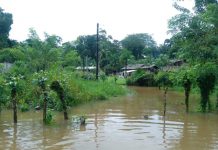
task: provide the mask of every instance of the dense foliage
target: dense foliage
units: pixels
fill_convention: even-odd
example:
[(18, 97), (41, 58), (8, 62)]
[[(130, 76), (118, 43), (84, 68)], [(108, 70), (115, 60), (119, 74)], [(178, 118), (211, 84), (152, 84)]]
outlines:
[[(182, 13), (174, 17), (169, 21), (169, 25), (171, 33), (173, 33), (173, 37), (169, 41), (167, 52), (170, 56), (186, 60), (190, 68), (194, 68), (195, 76), (195, 81), (200, 90), (201, 96), (201, 109), (204, 113), (206, 110), (207, 105), (209, 110), (211, 110), (211, 106), (209, 96), (212, 92), (216, 84), (217, 76), (217, 62), (218, 54), (217, 56), (218, 44), (218, 39), (217, 41), (218, 33), (218, 25), (217, 27), (218, 19), (217, 21), (218, 4), (216, 0), (215, 1), (211, 0), (212, 1), (195, 0), (195, 14), (188, 10), (177, 5), (175, 5), (177, 9)], [(189, 76), (183, 76), (186, 77), (184, 84), (186, 92), (190, 90), (190, 85), (194, 80), (187, 77)]]
[(149, 86), (147, 87), (155, 86), (157, 85), (155, 80), (154, 77), (155, 75), (153, 73), (147, 72), (141, 69), (138, 69), (137, 71), (132, 74), (132, 75), (127, 78), (127, 85), (131, 85), (144, 86)]
[(11, 46), (13, 45), (13, 41), (9, 39), (9, 31), (10, 33), (12, 22), (13, 24), (12, 14), (5, 12), (4, 11), (0, 6), (0, 49)]

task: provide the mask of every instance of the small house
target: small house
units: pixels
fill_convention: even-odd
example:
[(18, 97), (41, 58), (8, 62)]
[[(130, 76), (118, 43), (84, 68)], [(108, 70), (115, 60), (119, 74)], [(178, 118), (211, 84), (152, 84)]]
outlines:
[(144, 70), (152, 73), (156, 73), (159, 69), (156, 65), (151, 65), (147, 66), (143, 64), (130, 64), (120, 69), (122, 70), (121, 74), (124, 76), (129, 76), (134, 72), (139, 69), (143, 69)]

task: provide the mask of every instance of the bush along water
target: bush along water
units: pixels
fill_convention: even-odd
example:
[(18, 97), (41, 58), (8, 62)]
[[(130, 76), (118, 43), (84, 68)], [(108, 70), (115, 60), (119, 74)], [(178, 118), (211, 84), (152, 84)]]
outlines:
[(13, 111), (13, 119), (14, 123), (17, 123), (17, 96), (19, 91), (21, 91), (21, 81), (23, 77), (24, 76), (19, 75), (17, 76), (11, 76), (7, 78), (6, 85), (8, 85), (10, 89), (11, 101), (12, 101)]
[(131, 85), (144, 86), (156, 86), (156, 83), (154, 77), (154, 73), (147, 72), (141, 69), (136, 70), (133, 74), (132, 72), (132, 75), (128, 77), (126, 83), (127, 81), (127, 85)]
[(198, 67), (198, 71), (197, 84), (200, 89), (201, 99), (201, 106), (202, 112), (206, 112), (206, 111), (208, 107), (208, 111), (211, 111), (211, 104), (210, 99), (209, 97), (212, 92), (213, 91), (215, 87), (216, 77), (216, 66), (214, 64), (210, 63), (205, 63), (207, 64), (199, 65)]
[(47, 102), (49, 98), (48, 95), (47, 87), (46, 82), (48, 79), (46, 76), (46, 72), (42, 71), (41, 70), (41, 74), (36, 74), (37, 79), (36, 80), (37, 85), (39, 86), (41, 90), (41, 94), (43, 94), (43, 122), (46, 123), (47, 121)]
[(196, 71), (194, 67), (186, 66), (185, 67), (181, 67), (180, 69), (175, 72), (174, 85), (177, 86), (182, 86), (184, 90), (185, 96), (185, 102), (186, 108), (186, 112), (189, 112), (189, 97), (193, 84), (195, 84), (195, 79), (196, 81), (195, 77)]
[(63, 88), (58, 81), (53, 81), (50, 86), (50, 88), (56, 92), (60, 99), (62, 103), (64, 114), (64, 119), (67, 120), (68, 119), (67, 108), (66, 103), (64, 97), (65, 97), (64, 94), (64, 89)]
[(83, 103), (86, 103), (95, 100), (103, 100), (107, 99), (112, 96), (124, 95), (126, 91), (124, 87), (108, 80), (103, 79), (98, 81), (93, 80), (89, 80), (82, 78), (72, 71), (66, 70), (60, 67), (54, 67), (49, 70), (45, 71), (40, 71), (23, 77), (22, 80), (19, 80), (19, 84), (16, 84), (16, 88), (13, 86), (8, 86), (11, 80), (7, 79), (7, 86), (5, 86), (5, 77), (1, 75), (0, 78), (0, 82), (4, 84), (0, 84), (0, 90), (3, 92), (0, 98), (0, 102), (2, 107), (10, 106), (10, 99), (16, 100), (16, 104), (17, 104), (21, 111), (27, 111), (31, 109), (39, 109), (43, 108), (43, 119), (45, 123), (47, 119), (47, 109), (57, 110), (60, 111), (64, 111), (65, 120), (67, 117), (67, 108), (73, 106)]
[(46, 124), (51, 124), (54, 118), (54, 116), (51, 109), (48, 109), (46, 113), (46, 118), (44, 122)]

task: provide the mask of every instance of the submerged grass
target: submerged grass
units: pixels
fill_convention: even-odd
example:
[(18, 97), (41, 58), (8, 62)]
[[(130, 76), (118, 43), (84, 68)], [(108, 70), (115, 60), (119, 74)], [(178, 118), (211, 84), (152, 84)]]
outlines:
[(123, 95), (126, 93), (126, 89), (122, 86), (109, 81), (96, 81), (86, 80), (77, 78), (73, 78), (76, 80), (72, 80), (71, 83), (71, 85), (73, 86), (69, 87), (69, 92), (71, 91), (72, 96), (75, 102), (74, 104), (78, 104), (94, 100), (105, 100), (111, 97), (122, 95)]
[[(118, 84), (113, 81), (109, 80), (97, 80), (99, 81), (93, 80), (89, 80), (85, 79), (80, 76), (78, 76), (78, 73), (66, 71), (67, 70), (58, 71), (54, 71), (54, 70), (49, 73), (48, 74), (49, 82), (51, 82), (55, 80), (57, 80), (61, 82), (65, 92), (65, 96), (68, 106), (74, 106), (80, 104), (98, 100), (105, 100), (111, 97), (120, 96), (118, 95), (123, 95), (127, 93), (127, 89), (123, 86)], [(55, 98), (56, 97), (52, 98), (55, 99)]]

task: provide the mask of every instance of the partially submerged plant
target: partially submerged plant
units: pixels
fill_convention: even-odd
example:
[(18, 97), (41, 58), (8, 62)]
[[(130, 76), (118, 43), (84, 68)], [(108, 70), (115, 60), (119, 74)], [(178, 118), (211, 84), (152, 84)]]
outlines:
[(50, 86), (50, 88), (56, 92), (60, 99), (61, 100), (64, 112), (64, 119), (67, 120), (68, 119), (67, 108), (66, 103), (64, 97), (64, 89), (63, 88), (58, 81), (53, 81)]
[(49, 108), (48, 111), (46, 113), (46, 117), (45, 124), (51, 124), (53, 119), (53, 115), (54, 116), (51, 110)]
[(35, 81), (40, 88), (41, 88), (43, 96), (44, 96), (43, 109), (43, 122), (46, 123), (47, 114), (46, 110), (47, 112), (47, 106), (48, 96), (48, 92), (46, 86), (46, 82), (48, 79), (46, 76), (46, 72), (42, 71), (39, 72), (41, 73), (37, 73), (35, 74), (36, 78), (34, 81), (34, 83)]
[(17, 100), (16, 98), (19, 87), (19, 82), (22, 78), (23, 80), (23, 76), (19, 75), (17, 76), (12, 76), (7, 79), (6, 84), (7, 86), (8, 84), (11, 89), (11, 97), (13, 105), (13, 115), (14, 123), (17, 123)]
[(77, 115), (72, 117), (73, 121), (73, 123), (80, 124), (81, 125), (85, 125), (87, 117), (84, 115)]

